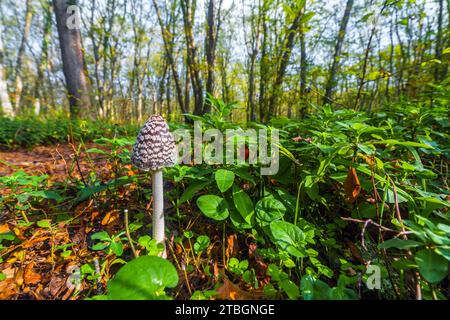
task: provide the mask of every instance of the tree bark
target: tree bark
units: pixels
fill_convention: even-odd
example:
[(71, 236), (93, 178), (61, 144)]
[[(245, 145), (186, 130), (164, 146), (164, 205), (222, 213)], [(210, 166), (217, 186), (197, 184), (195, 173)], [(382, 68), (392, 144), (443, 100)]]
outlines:
[(63, 67), (69, 99), (70, 107), (70, 114), (72, 118), (83, 117), (89, 116), (94, 117), (95, 113), (91, 109), (91, 105), (89, 93), (89, 86), (83, 53), (80, 30), (76, 29), (69, 29), (67, 23), (69, 16), (67, 9), (74, 1), (64, 0), (53, 0), (61, 51)]
[(45, 81), (44, 80), (44, 75), (45, 71), (48, 67), (48, 52), (50, 40), (52, 29), (52, 15), (53, 13), (52, 6), (45, 2), (43, 6), (45, 13), (45, 18), (41, 50), (41, 54), (37, 71), (37, 76), (35, 86), (35, 91), (34, 112), (37, 116), (40, 114), (42, 105), (46, 105), (46, 101), (44, 90), (43, 91)]
[(25, 21), (21, 42), (18, 51), (16, 64), (15, 69), (15, 84), (14, 103), (15, 113), (16, 115), (19, 111), (21, 101), (21, 97), (23, 89), (22, 70), (23, 66), (23, 62), (25, 54), (26, 45), (28, 41), (30, 33), (31, 26), (33, 15), (32, 0), (27, 0), (26, 4)]
[[(216, 51), (218, 36), (220, 30), (221, 18), (221, 12), (222, 0), (219, 0), (217, 11), (216, 15), (216, 0), (209, 0), (208, 3), (207, 14), (206, 18), (207, 24), (206, 36), (205, 41), (205, 50), (207, 69), (206, 92), (214, 96), (215, 84), (215, 70)], [(207, 113), (211, 111), (211, 107), (208, 103), (204, 107), (203, 113)]]
[(354, 0), (347, 0), (346, 6), (343, 17), (340, 23), (340, 27), (339, 32), (337, 36), (335, 48), (333, 58), (333, 62), (329, 74), (328, 80), (326, 86), (324, 101), (323, 102), (324, 104), (332, 102), (333, 91), (336, 85), (335, 80), (336, 74), (339, 67), (339, 63), (342, 47), (346, 33), (346, 31), (351, 12), (353, 6)]
[(300, 26), (301, 19), (303, 15), (303, 8), (297, 14), (288, 30), (287, 39), (285, 40), (280, 63), (279, 68), (278, 68), (275, 81), (269, 102), (269, 120), (273, 115), (279, 98), (281, 94), (281, 87), (291, 55), (294, 42), (296, 36)]
[(187, 50), (187, 63), (189, 68), (194, 96), (195, 105), (194, 110), (194, 115), (201, 115), (203, 112), (204, 97), (203, 94), (203, 84), (200, 73), (200, 66), (198, 60), (197, 54), (197, 50), (194, 39), (193, 30), (193, 26), (195, 6), (195, 1), (189, 0), (181, 0), (180, 3), (183, 15), (184, 27)]
[[(442, 59), (443, 45), (443, 41), (442, 37), (443, 33), (443, 13), (444, 5), (443, 0), (439, 0), (438, 23), (438, 27), (436, 39), (435, 50), (435, 57), (436, 59), (441, 61)], [(439, 64), (436, 64), (434, 74), (435, 81), (438, 82), (444, 79), (447, 67), (445, 65), (445, 68)]]
[(173, 50), (174, 45), (173, 42), (173, 35), (163, 22), (159, 7), (158, 6), (156, 0), (153, 0), (153, 5), (155, 9), (161, 30), (164, 46), (165, 51), (168, 62), (171, 68), (171, 72), (174, 80), (176, 95), (178, 104), (182, 113), (186, 113), (189, 111), (183, 98), (183, 93), (180, 78), (174, 57)]
[(5, 69), (3, 64), (4, 50), (2, 36), (0, 33), (0, 102), (2, 109), (4, 115), (8, 117), (14, 117), (14, 112), (13, 107), (11, 103), (8, 91), (8, 87), (6, 77)]

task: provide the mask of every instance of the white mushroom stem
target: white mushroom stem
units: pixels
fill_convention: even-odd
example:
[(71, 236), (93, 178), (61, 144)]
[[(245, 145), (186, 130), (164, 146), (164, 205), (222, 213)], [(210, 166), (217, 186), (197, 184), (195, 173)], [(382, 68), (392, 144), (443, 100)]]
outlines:
[(152, 172), (152, 183), (153, 205), (153, 214), (152, 219), (153, 233), (153, 237), (157, 242), (164, 245), (164, 251), (161, 256), (166, 259), (165, 240), (165, 232), (164, 213), (163, 180), (163, 174), (162, 170)]

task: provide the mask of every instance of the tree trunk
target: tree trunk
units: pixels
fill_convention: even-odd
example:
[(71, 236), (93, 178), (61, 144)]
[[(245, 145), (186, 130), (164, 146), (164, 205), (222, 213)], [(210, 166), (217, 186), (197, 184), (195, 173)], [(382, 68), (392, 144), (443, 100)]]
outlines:
[(5, 69), (3, 65), (4, 61), (3, 60), (4, 52), (2, 36), (0, 33), (0, 104), (2, 108), (3, 114), (8, 117), (14, 117), (14, 112), (9, 96), (7, 82), (6, 78)]
[(26, 45), (28, 41), (33, 15), (32, 0), (27, 0), (26, 5), (25, 22), (22, 37), (17, 56), (15, 71), (15, 88), (14, 99), (15, 115), (19, 112), (23, 87), (22, 73), (23, 61), (25, 54)]
[[(205, 41), (205, 50), (207, 69), (206, 92), (214, 96), (215, 79), (215, 75), (214, 68), (215, 70), (216, 51), (219, 29), (220, 31), (221, 15), (221, 10), (222, 0), (219, 0), (216, 16), (216, 0), (209, 0), (208, 3), (207, 14), (206, 18), (207, 24), (206, 36)], [(208, 103), (204, 107), (203, 113), (207, 113), (211, 111), (211, 107)]]
[[(365, 51), (361, 76), (359, 80), (357, 95), (355, 99), (354, 108), (354, 109), (359, 111), (362, 92), (363, 89), (365, 84), (365, 79), (367, 71), (367, 66), (368, 66), (371, 49), (372, 43), (373, 38), (376, 32), (376, 27), (377, 29), (376, 23), (375, 23), (371, 31), (367, 45)], [(379, 13), (380, 17), (387, 6), (388, 2), (386, 1), (385, 1)]]
[(303, 15), (303, 8), (297, 14), (290, 27), (287, 32), (287, 39), (285, 40), (280, 63), (279, 68), (278, 68), (275, 81), (269, 102), (269, 120), (273, 115), (278, 101), (281, 94), (281, 88), (286, 71), (290, 58), (295, 38), (300, 26), (301, 19)]
[(67, 23), (69, 16), (66, 8), (75, 1), (63, 0), (53, 0), (53, 4), (56, 18), (58, 32), (60, 44), (63, 67), (69, 99), (70, 107), (70, 114), (72, 118), (91, 116), (94, 117), (94, 113), (91, 109), (91, 105), (89, 93), (89, 87), (82, 47), (80, 31), (77, 29), (69, 29)]
[(187, 50), (187, 63), (189, 67), (190, 74), (195, 103), (194, 112), (195, 115), (201, 115), (203, 112), (204, 97), (203, 94), (203, 85), (202, 80), (200, 74), (200, 66), (198, 62), (197, 51), (195, 44), (193, 30), (193, 26), (195, 6), (195, 1), (187, 0), (181, 0), (180, 3), (183, 15), (184, 27)]
[(260, 69), (260, 74), (259, 97), (259, 113), (260, 121), (265, 122), (267, 114), (267, 107), (266, 94), (268, 78), (268, 70), (269, 72), (268, 63), (269, 65), (268, 56), (268, 27), (267, 18), (268, 4), (263, 0), (263, 7), (261, 19), (262, 27), (262, 41), (261, 48)]
[(301, 55), (300, 62), (300, 96), (301, 104), (300, 115), (302, 119), (305, 116), (307, 107), (307, 98), (306, 96), (307, 92), (306, 88), (307, 66), (307, 61), (306, 44), (305, 33), (302, 27), (301, 26), (300, 35), (300, 51)]
[(182, 113), (187, 113), (189, 110), (183, 98), (182, 86), (174, 57), (173, 50), (174, 46), (173, 39), (174, 35), (170, 31), (163, 22), (159, 7), (158, 6), (156, 0), (153, 0), (153, 5), (155, 9), (161, 30), (164, 46), (165, 51), (168, 62), (171, 68), (171, 72), (174, 80), (176, 95), (178, 104)]
[[(442, 37), (443, 31), (443, 13), (444, 5), (443, 0), (439, 0), (438, 24), (438, 28), (437, 32), (435, 48), (435, 57), (436, 59), (441, 61), (442, 59), (443, 45), (442, 47), (443, 41)], [(444, 67), (439, 64), (436, 64), (434, 74), (435, 81), (438, 82), (444, 79), (447, 67), (444, 63)]]
[(34, 112), (37, 117), (40, 114), (42, 105), (46, 105), (47, 100), (43, 91), (44, 83), (44, 75), (45, 71), (48, 67), (48, 52), (50, 40), (52, 29), (52, 12), (53, 14), (52, 6), (45, 2), (43, 6), (45, 13), (45, 20), (44, 24), (42, 44), (41, 49), (41, 54), (39, 64), (37, 70), (37, 76), (35, 86), (35, 99)]
[(340, 23), (340, 28), (337, 37), (333, 58), (333, 62), (330, 70), (328, 80), (326, 85), (324, 101), (323, 102), (324, 104), (331, 103), (332, 99), (333, 91), (336, 85), (335, 80), (336, 75), (339, 67), (339, 63), (342, 47), (344, 40), (349, 19), (354, 0), (347, 0), (347, 2), (345, 10), (344, 15)]

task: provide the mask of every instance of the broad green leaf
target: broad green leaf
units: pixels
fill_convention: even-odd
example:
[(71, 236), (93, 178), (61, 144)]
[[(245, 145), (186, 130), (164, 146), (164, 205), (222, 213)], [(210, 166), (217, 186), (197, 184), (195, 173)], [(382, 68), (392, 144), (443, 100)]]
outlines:
[(209, 237), (205, 235), (200, 235), (202, 236), (199, 236), (194, 244), (194, 250), (197, 254), (207, 249), (210, 244), (210, 239)]
[(29, 193), (30, 196), (47, 199), (58, 201), (60, 201), (64, 198), (61, 197), (61, 195), (54, 191), (37, 191)]
[(440, 254), (440, 255), (449, 261), (450, 261), (450, 246), (443, 246), (435, 249), (436, 251), (436, 253)]
[(91, 235), (91, 240), (109, 241), (111, 240), (110, 236), (109, 235), (106, 231), (100, 231), (102, 232), (98, 232)]
[(295, 300), (299, 299), (300, 295), (299, 287), (293, 282), (287, 278), (279, 283), (280, 287), (288, 296), (290, 300)]
[(206, 187), (209, 183), (210, 182), (200, 181), (196, 181), (189, 185), (181, 196), (179, 202), (179, 204), (181, 204), (192, 199), (198, 192)]
[(418, 265), (420, 274), (430, 283), (438, 283), (446, 277), (448, 273), (448, 267), (449, 263), (448, 260), (434, 252), (434, 250), (428, 249), (423, 249), (415, 254), (415, 260)]
[(117, 256), (121, 256), (123, 253), (123, 246), (122, 242), (118, 239), (116, 239), (110, 243), (110, 247), (113, 253)]
[(51, 220), (47, 219), (43, 220), (41, 220), (37, 222), (37, 226), (41, 227), (42, 228), (50, 228), (51, 226)]
[(174, 266), (168, 261), (159, 257), (151, 256), (142, 256), (128, 263), (120, 269), (116, 276), (112, 279), (108, 285), (108, 298), (114, 300), (161, 300), (170, 299), (165, 292), (165, 288), (172, 288), (176, 286), (178, 282), (178, 274)]
[(219, 196), (211, 195), (206, 195), (198, 198), (197, 201), (197, 205), (204, 215), (210, 218), (218, 221), (222, 221), (226, 219), (229, 215), (229, 211), (225, 200)]
[(396, 145), (413, 147), (417, 147), (427, 149), (432, 149), (434, 148), (426, 144), (416, 142), (404, 141), (400, 141), (392, 139), (387, 139), (389, 140), (384, 140), (373, 142), (373, 144), (377, 144)]
[(291, 254), (297, 257), (304, 257), (305, 255), (303, 246), (306, 244), (306, 238), (302, 230), (293, 224), (283, 221), (273, 221), (270, 225), (270, 229), (277, 245), (289, 252)]
[(108, 154), (107, 152), (97, 148), (92, 148), (85, 151), (88, 153), (93, 153), (105, 155), (109, 155)]
[(310, 275), (302, 276), (300, 288), (304, 300), (328, 300), (330, 295), (330, 288), (327, 284), (320, 280), (315, 279)]
[(234, 204), (237, 210), (241, 215), (243, 217), (244, 221), (251, 225), (254, 214), (254, 209), (253, 204), (251, 199), (245, 191), (241, 188), (235, 184), (233, 184), (233, 196)]
[(312, 200), (317, 201), (319, 200), (319, 189), (318, 185), (314, 180), (312, 176), (306, 176), (304, 183), (306, 193)]
[(103, 191), (107, 189), (109, 187), (106, 185), (99, 185), (97, 186), (90, 186), (86, 187), (80, 191), (77, 198), (77, 202), (82, 202), (88, 199), (95, 194)]
[(259, 221), (269, 223), (275, 220), (281, 219), (284, 215), (286, 211), (286, 207), (279, 201), (270, 196), (264, 198), (257, 203), (255, 207), (256, 215)]
[(217, 185), (219, 189), (222, 193), (226, 192), (233, 184), (235, 178), (235, 174), (231, 171), (222, 169), (216, 171), (215, 175), (215, 179), (217, 183)]
[(394, 248), (401, 249), (406, 249), (416, 247), (423, 245), (422, 243), (416, 241), (410, 240), (403, 240), (396, 238), (385, 241), (378, 246), (378, 247), (382, 249)]

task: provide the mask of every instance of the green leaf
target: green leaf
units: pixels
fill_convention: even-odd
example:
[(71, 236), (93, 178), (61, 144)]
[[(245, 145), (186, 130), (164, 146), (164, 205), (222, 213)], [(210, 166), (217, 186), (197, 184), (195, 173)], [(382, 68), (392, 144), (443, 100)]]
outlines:
[(99, 185), (97, 186), (90, 186), (86, 187), (80, 191), (77, 197), (77, 202), (82, 202), (88, 199), (93, 195), (102, 191), (106, 190), (109, 187), (106, 185)]
[(254, 178), (249, 172), (249, 168), (247, 167), (237, 167), (239, 168), (234, 168), (233, 171), (236, 175), (242, 179), (250, 182), (254, 185), (256, 185), (255, 179)]
[(215, 195), (205, 195), (197, 198), (197, 205), (204, 215), (210, 218), (218, 221), (222, 221), (226, 219), (229, 215), (229, 213), (226, 202), (223, 198)]
[(235, 184), (233, 184), (233, 196), (234, 204), (237, 210), (241, 215), (245, 222), (246, 222), (251, 225), (254, 214), (254, 209), (253, 204), (251, 199), (245, 191)]
[(373, 144), (377, 144), (396, 145), (404, 146), (417, 147), (427, 149), (435, 149), (431, 146), (426, 144), (414, 142), (406, 141), (400, 141), (392, 139), (387, 139), (389, 140), (384, 140), (373, 142)]
[(198, 192), (206, 187), (209, 183), (210, 182), (201, 181), (198, 181), (194, 182), (186, 188), (184, 192), (181, 196), (179, 202), (179, 204), (181, 204), (192, 199)]
[(358, 149), (359, 149), (365, 153), (365, 154), (369, 155), (373, 155), (375, 150), (374, 150), (375, 148), (371, 145), (358, 144)]
[(42, 228), (50, 228), (51, 226), (51, 220), (47, 219), (45, 220), (41, 220), (37, 222), (37, 226), (41, 227)]
[(115, 240), (111, 242), (110, 247), (113, 253), (117, 256), (121, 256), (123, 253), (123, 245), (120, 239), (115, 239)]
[(320, 280), (315, 279), (310, 275), (302, 276), (300, 288), (304, 300), (325, 300), (329, 299), (330, 292), (330, 288), (327, 284)]
[(280, 287), (288, 296), (290, 300), (295, 300), (299, 299), (300, 295), (300, 292), (298, 287), (295, 283), (288, 279), (285, 279), (279, 283)]
[(8, 232), (0, 234), (0, 243), (3, 240), (9, 241), (13, 241), (16, 237), (14, 233), (12, 232)]
[(255, 207), (256, 215), (258, 219), (262, 222), (270, 223), (272, 221), (281, 219), (284, 215), (286, 211), (286, 207), (279, 201), (270, 196), (264, 198), (257, 203)]
[(305, 190), (307, 194), (311, 199), (311, 200), (318, 201), (319, 199), (319, 189), (318, 185), (314, 180), (312, 176), (306, 176), (304, 182)]
[(355, 291), (344, 287), (339, 286), (337, 287), (332, 288), (329, 292), (329, 296), (331, 300), (357, 300), (358, 296)]
[(110, 236), (109, 235), (106, 231), (100, 231), (102, 232), (98, 232), (91, 235), (91, 240), (109, 241), (111, 240)]
[(283, 221), (273, 221), (270, 225), (270, 229), (277, 245), (292, 255), (296, 257), (305, 257), (306, 253), (303, 248), (306, 243), (305, 239), (306, 239), (305, 235), (302, 230), (293, 224)]
[(416, 241), (410, 240), (403, 240), (396, 238), (385, 241), (378, 246), (381, 249), (395, 248), (400, 249), (405, 249), (417, 247), (423, 245), (422, 243)]
[(34, 197), (41, 198), (58, 201), (58, 202), (62, 200), (63, 198), (57, 192), (53, 191), (48, 191), (48, 190), (46, 191), (37, 191), (29, 193), (29, 195)]
[(156, 300), (171, 299), (165, 293), (165, 288), (172, 288), (176, 286), (178, 282), (178, 275), (174, 266), (168, 261), (159, 257), (151, 256), (142, 256), (128, 263), (123, 267), (119, 271), (114, 278), (109, 282), (108, 287), (109, 291), (108, 298), (114, 300)]
[(210, 243), (210, 239), (208, 236), (202, 235), (200, 236), (199, 236), (194, 244), (194, 250), (197, 254), (205, 250), (209, 247)]
[(440, 254), (443, 257), (449, 261), (450, 261), (450, 246), (444, 246), (436, 248), (436, 253)]
[(88, 153), (93, 153), (105, 155), (108, 155), (108, 153), (100, 149), (96, 148), (92, 148), (85, 151)]
[(420, 274), (430, 283), (438, 283), (446, 277), (448, 273), (448, 260), (434, 252), (434, 250), (428, 249), (423, 249), (415, 254), (415, 260), (418, 265)]
[(109, 243), (105, 243), (101, 242), (102, 243), (98, 243), (92, 246), (92, 250), (99, 251), (103, 250), (109, 247)]
[(235, 174), (232, 171), (221, 169), (215, 172), (215, 179), (217, 183), (217, 185), (219, 189), (222, 193), (226, 192), (233, 184), (235, 178)]

